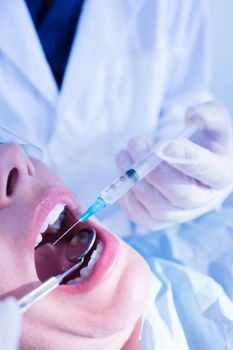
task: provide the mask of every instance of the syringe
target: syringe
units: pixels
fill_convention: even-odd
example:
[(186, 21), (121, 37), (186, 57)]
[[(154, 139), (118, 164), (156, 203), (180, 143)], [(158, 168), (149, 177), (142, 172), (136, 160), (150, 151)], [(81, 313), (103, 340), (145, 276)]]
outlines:
[[(99, 211), (104, 208), (109, 204), (114, 204), (118, 200), (132, 188), (135, 184), (141, 180), (160, 164), (160, 163), (164, 161), (157, 156), (157, 152), (161, 145), (162, 140), (161, 142), (156, 144), (149, 152), (124, 173), (116, 179), (108, 186), (102, 191), (100, 196), (97, 199), (85, 212), (81, 214), (79, 220), (75, 223), (56, 240), (53, 245), (57, 244), (63, 237), (79, 223), (85, 221), (93, 215)], [(203, 123), (200, 121), (187, 125), (185, 129), (176, 136), (171, 139), (180, 138), (190, 138), (197, 130), (201, 130), (203, 127)]]
[[(128, 192), (135, 184), (141, 180), (160, 164), (163, 160), (159, 158), (156, 154), (161, 144), (160, 142), (153, 147), (151, 151), (144, 156), (129, 169), (115, 180), (101, 192), (101, 194), (93, 204), (79, 217), (79, 222), (87, 221), (86, 220), (103, 208), (105, 208), (108, 204), (112, 204), (119, 200), (122, 196)], [(181, 138), (189, 138), (198, 130), (202, 129), (203, 125), (201, 122), (197, 123), (197, 122), (186, 126), (184, 130), (179, 133), (176, 137)]]

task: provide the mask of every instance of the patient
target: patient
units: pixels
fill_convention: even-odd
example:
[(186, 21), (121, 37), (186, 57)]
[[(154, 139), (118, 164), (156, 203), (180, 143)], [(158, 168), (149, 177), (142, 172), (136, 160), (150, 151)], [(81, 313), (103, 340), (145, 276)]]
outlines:
[(131, 349), (135, 350), (140, 348), (138, 339), (142, 323), (143, 312), (149, 295), (152, 278), (150, 270), (140, 255), (93, 219), (76, 227), (69, 235), (54, 246), (50, 244), (78, 219), (81, 209), (80, 204), (55, 176), (37, 159), (28, 157), (20, 146), (13, 144), (1, 144), (0, 149), (0, 221), (1, 232), (0, 253), (2, 260), (0, 277), (1, 281), (0, 290), (0, 298), (3, 299), (9, 295), (13, 295), (19, 298), (46, 279), (54, 274), (58, 273), (70, 265), (64, 253), (73, 235), (80, 230), (95, 228), (97, 237), (95, 245), (85, 262), (84, 267), (88, 264), (94, 249), (98, 250), (99, 257), (92, 261), (92, 266), (78, 272), (69, 280), (39, 302), (24, 314), (23, 328), (20, 345), (20, 349), (28, 349), (48, 350), (57, 349), (108, 350)]
[[(233, 317), (232, 265), (233, 261), (233, 219), (233, 208), (219, 210), (171, 232), (162, 232), (141, 237), (131, 237), (130, 241), (148, 260), (151, 270), (139, 254), (93, 219), (78, 225), (63, 239), (55, 245), (51, 244), (77, 221), (82, 210), (81, 205), (56, 177), (36, 158), (28, 157), (22, 148), (16, 144), (0, 144), (0, 255), (2, 259), (0, 271), (0, 300), (12, 295), (18, 299), (51, 276), (60, 272), (72, 265), (66, 258), (67, 251), (78, 248), (80, 243), (75, 237), (81, 237), (80, 231), (95, 229), (97, 236), (95, 243), (81, 267), (59, 287), (27, 311), (23, 316), (23, 327), (20, 342), (20, 350), (140, 350), (176, 350), (233, 349), (232, 331)], [(0, 128), (0, 137), (4, 140)]]

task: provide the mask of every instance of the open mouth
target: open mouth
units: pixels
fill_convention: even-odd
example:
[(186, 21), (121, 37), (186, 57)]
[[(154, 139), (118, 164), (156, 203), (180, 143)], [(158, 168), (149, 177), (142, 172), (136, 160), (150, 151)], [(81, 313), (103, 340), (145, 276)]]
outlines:
[(103, 248), (103, 244), (95, 228), (87, 221), (83, 223), (80, 223), (71, 229), (59, 242), (54, 245), (53, 244), (61, 235), (77, 222), (77, 219), (72, 212), (72, 210), (60, 203), (53, 208), (47, 216), (36, 239), (35, 248), (35, 264), (38, 277), (42, 282), (46, 280), (50, 277), (58, 274), (76, 264), (81, 253), (85, 250), (88, 245), (88, 238), (95, 230), (95, 238), (92, 243), (91, 247), (87, 254), (85, 254), (83, 262), (79, 268), (63, 280), (63, 284), (77, 284), (90, 277), (97, 262), (102, 254)]

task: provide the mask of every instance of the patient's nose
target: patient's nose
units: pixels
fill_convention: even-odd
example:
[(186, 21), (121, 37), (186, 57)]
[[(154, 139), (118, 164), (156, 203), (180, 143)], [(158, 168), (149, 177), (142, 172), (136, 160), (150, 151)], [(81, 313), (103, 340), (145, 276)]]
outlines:
[(22, 180), (25, 180), (34, 174), (34, 167), (32, 163), (23, 150), (19, 145), (15, 144), (2, 144), (0, 147), (0, 208), (7, 206), (11, 203), (15, 193)]

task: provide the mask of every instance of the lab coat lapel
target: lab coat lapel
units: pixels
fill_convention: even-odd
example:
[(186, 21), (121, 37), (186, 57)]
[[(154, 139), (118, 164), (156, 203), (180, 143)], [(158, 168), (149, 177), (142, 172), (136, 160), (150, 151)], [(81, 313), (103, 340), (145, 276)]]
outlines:
[(126, 38), (129, 31), (130, 24), (146, 0), (117, 0), (119, 1), (111, 0), (86, 0), (83, 9), (80, 20), (78, 29), (76, 33), (74, 42), (69, 61), (64, 78), (60, 100), (60, 106), (61, 110), (74, 110), (82, 95), (82, 92), (92, 84), (92, 75), (99, 64), (110, 62), (111, 58), (119, 51), (121, 42)]
[(44, 55), (43, 50), (38, 37), (31, 18), (24, 1), (22, 0), (1, 0), (0, 9), (0, 49), (7, 57), (24, 75), (45, 98), (51, 102), (49, 103), (54, 103), (57, 96), (57, 87), (49, 66)]

